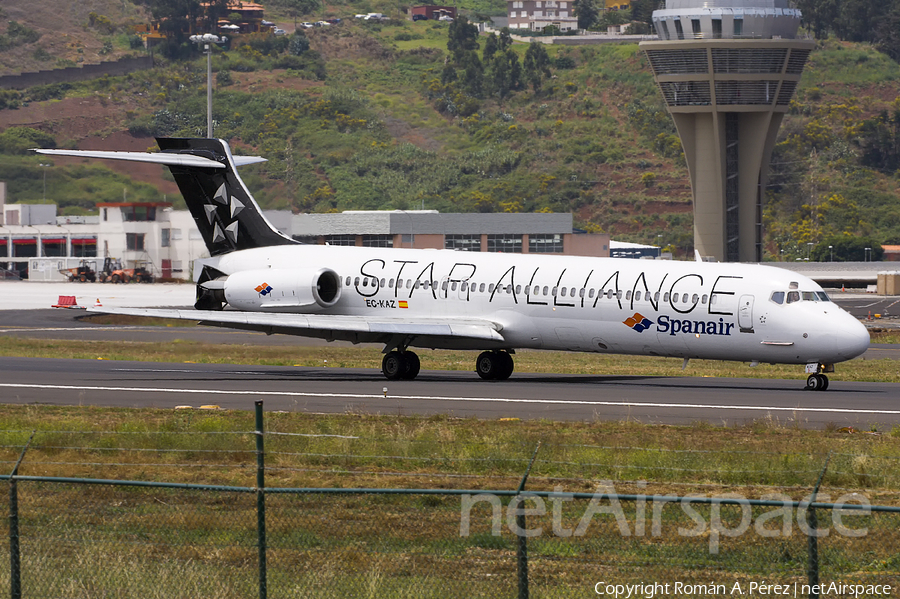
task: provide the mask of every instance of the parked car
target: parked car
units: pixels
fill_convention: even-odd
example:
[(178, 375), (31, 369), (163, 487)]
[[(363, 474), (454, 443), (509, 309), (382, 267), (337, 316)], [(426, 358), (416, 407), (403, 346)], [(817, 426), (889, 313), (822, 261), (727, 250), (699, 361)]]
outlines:
[(383, 14), (381, 13), (369, 13), (363, 18), (366, 20), (372, 20), (379, 21), (385, 18)]
[(327, 19), (327, 22), (334, 25), (334, 24), (338, 24), (342, 22), (342, 19), (338, 18), (333, 18), (331, 19)]
[(437, 20), (447, 22), (452, 22), (453, 20), (453, 18), (447, 15), (443, 15)]
[(273, 30), (273, 34), (277, 36), (281, 36), (286, 35), (286, 31), (280, 28), (276, 28)]
[(425, 15), (417, 14), (412, 16), (412, 20), (414, 21), (427, 20), (427, 18)]
[(317, 27), (326, 27), (331, 25), (328, 21), (320, 20), (322, 21), (317, 21), (314, 25)]
[(302, 22), (300, 25), (300, 27), (307, 29), (315, 27), (314, 26), (312, 23), (308, 22)]

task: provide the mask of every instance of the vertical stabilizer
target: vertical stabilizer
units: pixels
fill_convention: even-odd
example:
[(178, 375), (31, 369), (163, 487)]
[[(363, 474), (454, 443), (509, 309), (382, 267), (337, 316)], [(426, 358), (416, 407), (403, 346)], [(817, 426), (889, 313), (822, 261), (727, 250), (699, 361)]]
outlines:
[(223, 167), (211, 168), (189, 164), (167, 164), (181, 192), (211, 255), (218, 255), (233, 251), (265, 246), (292, 244), (297, 242), (281, 233), (265, 219), (258, 205), (237, 173), (234, 158), (227, 143), (220, 139), (192, 138), (158, 138), (157, 142), (163, 154), (187, 154), (203, 157), (219, 163)]

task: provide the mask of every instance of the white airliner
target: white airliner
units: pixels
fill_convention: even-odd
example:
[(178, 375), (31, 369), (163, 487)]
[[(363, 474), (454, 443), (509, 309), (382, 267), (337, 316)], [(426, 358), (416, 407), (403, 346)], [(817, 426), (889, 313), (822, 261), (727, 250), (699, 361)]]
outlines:
[(780, 268), (746, 264), (665, 261), (410, 249), (317, 246), (301, 244), (277, 231), (266, 219), (235, 170), (237, 166), (264, 160), (256, 157), (234, 157), (223, 140), (159, 138), (160, 153), (36, 150), (43, 154), (153, 162), (169, 166), (209, 250), (197, 280), (196, 310), (99, 308), (99, 312), (194, 320), (206, 325), (385, 345), (382, 372), (389, 379), (413, 379), (419, 372), (419, 359), (411, 347), (481, 350), (474, 367), (482, 379), (505, 380), (513, 373), (513, 352), (520, 348), (659, 356), (806, 365), (808, 390), (826, 390), (834, 364), (860, 356), (869, 346), (869, 336), (863, 324), (832, 302), (816, 282)]

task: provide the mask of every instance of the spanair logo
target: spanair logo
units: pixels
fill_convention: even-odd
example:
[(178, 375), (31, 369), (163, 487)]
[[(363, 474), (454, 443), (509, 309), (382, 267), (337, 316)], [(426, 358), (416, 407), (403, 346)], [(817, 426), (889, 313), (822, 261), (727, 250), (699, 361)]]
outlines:
[(265, 296), (272, 292), (273, 288), (264, 282), (260, 285), (255, 288), (255, 289), (260, 295)]
[(627, 326), (640, 333), (651, 327), (655, 323), (639, 313), (636, 312), (634, 315), (623, 322)]

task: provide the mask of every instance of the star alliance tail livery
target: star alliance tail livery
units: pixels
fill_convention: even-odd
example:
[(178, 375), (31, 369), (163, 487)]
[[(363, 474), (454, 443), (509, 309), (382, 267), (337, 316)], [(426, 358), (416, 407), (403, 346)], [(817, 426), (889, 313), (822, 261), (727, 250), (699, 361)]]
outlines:
[(237, 173), (237, 166), (260, 162), (262, 158), (233, 156), (227, 143), (220, 139), (158, 139), (160, 153), (36, 150), (42, 154), (152, 162), (169, 166), (212, 257), (200, 260), (195, 310), (131, 309), (99, 308), (99, 312), (193, 320), (205, 325), (384, 345), (383, 373), (389, 380), (416, 378), (420, 360), (410, 347), (481, 350), (474, 367), (482, 379), (503, 380), (512, 375), (514, 350), (523, 348), (692, 358), (806, 365), (808, 389), (825, 390), (835, 364), (861, 355), (868, 348), (869, 334), (859, 321), (832, 302), (818, 284), (805, 277), (779, 268), (747, 264), (664, 261), (415, 249), (320, 246), (301, 244), (277, 231), (264, 216)]

